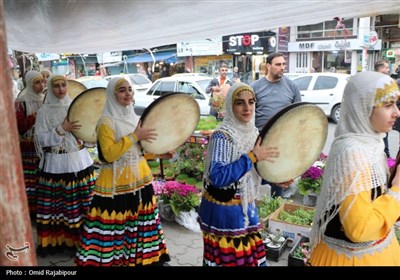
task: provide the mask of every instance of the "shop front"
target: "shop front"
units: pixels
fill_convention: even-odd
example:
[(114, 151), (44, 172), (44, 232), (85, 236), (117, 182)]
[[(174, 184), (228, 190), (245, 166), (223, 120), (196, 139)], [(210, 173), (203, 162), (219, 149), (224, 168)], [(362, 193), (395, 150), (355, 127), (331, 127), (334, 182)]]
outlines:
[(224, 53), (233, 55), (233, 65), (238, 67), (240, 77), (243, 82), (249, 83), (259, 78), (260, 64), (265, 61), (268, 54), (276, 51), (276, 33), (269, 31), (263, 31), (265, 32), (244, 33), (231, 35), (223, 37), (223, 49)]
[(288, 49), (290, 56), (291, 66), (288, 72), (300, 73), (319, 72), (331, 72), (352, 74), (352, 75), (362, 70), (361, 68), (363, 56), (363, 50), (367, 55), (367, 69), (373, 69), (373, 64), (382, 47), (382, 40), (377, 40), (376, 44), (371, 44), (366, 49), (361, 40), (357, 39), (340, 40), (303, 41), (299, 42), (289, 42)]

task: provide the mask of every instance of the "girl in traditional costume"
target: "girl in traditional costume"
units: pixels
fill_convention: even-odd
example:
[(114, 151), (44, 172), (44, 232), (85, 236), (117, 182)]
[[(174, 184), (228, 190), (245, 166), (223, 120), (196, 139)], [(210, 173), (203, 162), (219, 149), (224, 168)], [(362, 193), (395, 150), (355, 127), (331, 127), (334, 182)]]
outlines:
[(396, 119), (400, 114), (396, 104), (400, 94), (399, 89), (395, 81), (388, 76), (377, 72), (366, 71), (357, 74), (351, 78), (345, 88), (341, 108), (341, 116), (335, 132), (335, 139), (332, 144), (325, 168), (322, 188), (318, 200), (310, 238), (311, 244), (310, 265), (318, 266), (400, 266), (400, 246), (395, 235), (394, 225), (400, 216), (400, 168), (396, 174), (391, 185), (388, 185), (389, 170), (382, 140), (386, 132), (390, 131)]
[(49, 78), (46, 98), (42, 108), (38, 110), (35, 128), (35, 137), (40, 157), (40, 171), (38, 175), (37, 196), (37, 209), (36, 224), (38, 239), (38, 256), (44, 256), (48, 253), (53, 253), (63, 250), (64, 248), (75, 249), (80, 235), (80, 230), (83, 218), (89, 206), (95, 181), (95, 175), (93, 161), (83, 142), (75, 137), (71, 132), (80, 128), (79, 122), (70, 122), (66, 119), (71, 100), (68, 94), (67, 80), (64, 76), (56, 75)]
[(94, 189), (94, 197), (90, 206), (84, 226), (75, 262), (80, 266), (130, 266), (161, 265), (170, 260), (165, 242), (155, 195), (152, 184), (153, 178), (151, 170), (142, 153), (140, 141), (153, 141), (157, 135), (153, 129), (145, 129), (140, 126), (139, 118), (135, 113), (133, 107), (133, 93), (132, 88), (128, 81), (121, 77), (116, 77), (109, 82), (107, 88), (107, 97), (103, 112), (98, 124), (97, 133), (99, 157), (102, 161), (101, 170)]
[(44, 96), (43, 92), (45, 85), (43, 77), (41, 73), (34, 70), (30, 70), (25, 74), (26, 88), (16, 100), (15, 105), (18, 129), (24, 176), (26, 190), (30, 215), (32, 219), (35, 219), (36, 213), (36, 197), (37, 171), (39, 162), (39, 158), (36, 152), (34, 140), (34, 126), (38, 109), (43, 105)]
[(261, 178), (255, 170), (255, 163), (259, 160), (270, 160), (279, 155), (276, 148), (266, 148), (260, 145), (261, 139), (255, 124), (255, 95), (251, 87), (243, 83), (235, 83), (230, 88), (225, 99), (225, 116), (221, 125), (215, 130), (210, 139), (205, 163), (204, 184), (204, 190), (199, 212), (199, 221), (203, 236), (204, 247), (203, 262), (204, 266), (266, 266), (266, 255), (262, 237), (260, 233), (261, 227), (255, 203), (255, 199), (258, 194)]

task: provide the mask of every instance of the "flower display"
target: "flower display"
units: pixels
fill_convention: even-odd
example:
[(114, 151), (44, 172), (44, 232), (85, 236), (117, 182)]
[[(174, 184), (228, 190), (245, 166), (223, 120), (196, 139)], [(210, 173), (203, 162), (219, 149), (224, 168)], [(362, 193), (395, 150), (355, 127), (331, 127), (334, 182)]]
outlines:
[(202, 180), (204, 169), (204, 163), (205, 157), (207, 153), (208, 140), (206, 138), (202, 138), (200, 143), (185, 143), (178, 148), (177, 147), (177, 152), (178, 158), (172, 165), (176, 171), (177, 174), (186, 174), (190, 177), (196, 178), (198, 180)]
[(163, 202), (169, 204), (173, 212), (177, 217), (182, 212), (188, 212), (200, 205), (200, 200), (198, 195), (200, 191), (195, 187), (174, 181), (154, 181), (153, 185), (155, 193)]
[(323, 153), (322, 152), (317, 160), (305, 173), (301, 175), (300, 179), (298, 181), (298, 189), (300, 194), (305, 195), (312, 193), (319, 194), (322, 183), (322, 179), (326, 160), (327, 156)]

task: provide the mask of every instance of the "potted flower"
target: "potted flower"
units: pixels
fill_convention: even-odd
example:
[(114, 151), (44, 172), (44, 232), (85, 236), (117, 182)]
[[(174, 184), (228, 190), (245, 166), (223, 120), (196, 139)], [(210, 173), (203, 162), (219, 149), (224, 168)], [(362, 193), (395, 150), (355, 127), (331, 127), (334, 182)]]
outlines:
[(164, 174), (164, 176), (165, 180), (169, 181), (174, 180), (175, 176), (174, 172), (172, 170), (168, 169), (167, 169)]
[(202, 180), (204, 169), (204, 161), (207, 149), (208, 140), (203, 138), (201, 143), (185, 143), (178, 148), (177, 149), (177, 158), (175, 162), (171, 162), (171, 166), (176, 170), (176, 174), (186, 174), (190, 177), (195, 178), (199, 181)]
[(315, 206), (317, 196), (319, 195), (322, 183), (324, 169), (327, 155), (321, 153), (317, 161), (303, 174), (301, 176), (297, 183), (299, 193), (304, 196), (304, 204), (306, 205)]
[[(183, 212), (187, 212), (192, 210), (199, 206), (200, 202), (198, 195), (199, 191), (197, 188), (185, 184), (179, 183), (176, 181), (165, 181), (167, 182), (159, 181), (154, 181), (153, 184), (154, 190), (159, 199), (159, 205), (163, 206), (168, 205), (175, 216), (179, 216)], [(160, 210), (161, 217), (163, 213), (161, 209)]]
[(302, 236), (296, 243), (293, 247), (289, 253), (288, 260), (288, 266), (305, 266), (308, 262), (310, 251), (310, 245), (309, 238), (304, 236)]

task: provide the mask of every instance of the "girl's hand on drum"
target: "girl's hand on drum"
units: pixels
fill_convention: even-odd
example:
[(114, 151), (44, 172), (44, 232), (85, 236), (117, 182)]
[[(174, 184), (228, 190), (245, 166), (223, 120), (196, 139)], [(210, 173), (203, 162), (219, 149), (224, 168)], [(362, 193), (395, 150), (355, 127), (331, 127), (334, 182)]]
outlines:
[(76, 121), (70, 122), (66, 119), (65, 119), (61, 126), (62, 126), (63, 130), (66, 131), (70, 132), (71, 131), (76, 131), (80, 129), (81, 127), (81, 125), (77, 123), (79, 123), (79, 121)]
[(134, 132), (140, 141), (141, 140), (142, 140), (152, 143), (152, 140), (156, 140), (158, 135), (159, 134), (155, 133), (156, 129), (151, 129), (143, 128), (142, 125), (141, 121), (140, 121), (137, 126)]
[(253, 150), (252, 150), (258, 161), (260, 161), (265, 160), (270, 162), (274, 162), (273, 158), (278, 158), (279, 156), (279, 152), (277, 147), (267, 147), (261, 146), (261, 143), (262, 139), (260, 138), (258, 138), (254, 147)]
[(283, 188), (288, 188), (294, 181), (294, 179), (291, 179), (290, 181), (279, 183), (275, 183), (275, 185), (276, 185)]

